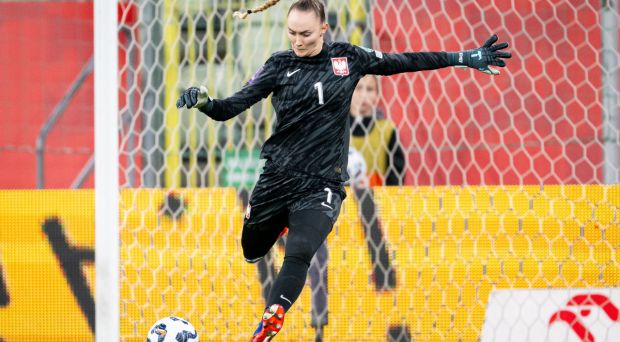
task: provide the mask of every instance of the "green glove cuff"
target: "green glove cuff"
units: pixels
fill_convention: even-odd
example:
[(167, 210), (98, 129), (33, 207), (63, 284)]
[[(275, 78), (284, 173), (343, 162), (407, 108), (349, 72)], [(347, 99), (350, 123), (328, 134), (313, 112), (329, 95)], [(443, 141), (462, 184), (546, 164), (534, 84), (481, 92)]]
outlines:
[[(207, 105), (212, 102), (212, 99), (209, 97), (207, 88), (204, 86), (200, 86), (200, 90), (198, 94), (196, 106), (195, 104), (194, 108), (198, 108), (201, 109)], [(211, 107), (212, 109), (212, 105), (211, 103)]]

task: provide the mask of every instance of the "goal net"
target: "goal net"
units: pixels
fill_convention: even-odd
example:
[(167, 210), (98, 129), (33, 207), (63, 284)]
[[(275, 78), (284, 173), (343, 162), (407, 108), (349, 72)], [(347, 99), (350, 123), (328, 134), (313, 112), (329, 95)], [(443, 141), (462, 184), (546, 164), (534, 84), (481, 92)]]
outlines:
[[(358, 127), (367, 139), (357, 140), (373, 187), (352, 187), (334, 229), (312, 262), (307, 287), (289, 313), (277, 341), (546, 340), (613, 339), (620, 336), (620, 267), (616, 259), (620, 240), (620, 145), (618, 115), (618, 10), (614, 2), (550, 0), (528, 1), (464, 0), (460, 1), (328, 0), (329, 40), (344, 41), (386, 52), (415, 51), (455, 51), (479, 47), (493, 32), (509, 44), (513, 57), (499, 76), (452, 68), (379, 78), (379, 102), (370, 119), (374, 123)], [(214, 98), (227, 97), (242, 86), (273, 52), (290, 48), (286, 35), (286, 14), (291, 1), (282, 1), (268, 10), (239, 21), (231, 16), (234, 11), (260, 5), (261, 1), (121, 0), (119, 4), (119, 119), (121, 259), (120, 323), (122, 341), (143, 341), (152, 322), (173, 314), (190, 320), (204, 341), (236, 341), (249, 339), (265, 306), (265, 299), (283, 256), (282, 244), (277, 243), (263, 263), (245, 264), (239, 243), (244, 209), (261, 168), (259, 149), (272, 132), (276, 116), (268, 98), (232, 120), (216, 123), (197, 111), (179, 110), (174, 106), (182, 89), (192, 85), (206, 85)], [(396, 162), (395, 151), (400, 150), (404, 163)]]

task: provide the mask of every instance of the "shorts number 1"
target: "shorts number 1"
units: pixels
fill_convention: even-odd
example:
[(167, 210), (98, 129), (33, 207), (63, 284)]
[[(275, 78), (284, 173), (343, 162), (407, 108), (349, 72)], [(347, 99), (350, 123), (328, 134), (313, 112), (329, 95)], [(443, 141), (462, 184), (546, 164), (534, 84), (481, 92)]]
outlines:
[(327, 192), (327, 196), (326, 201), (327, 204), (331, 204), (332, 197), (332, 193), (331, 189), (326, 187), (326, 188), (323, 190)]

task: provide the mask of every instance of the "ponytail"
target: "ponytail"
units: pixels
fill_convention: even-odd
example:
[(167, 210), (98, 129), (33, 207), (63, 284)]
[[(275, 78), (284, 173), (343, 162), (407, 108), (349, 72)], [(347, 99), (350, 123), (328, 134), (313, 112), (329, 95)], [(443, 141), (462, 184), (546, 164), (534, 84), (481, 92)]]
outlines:
[(246, 11), (242, 13), (241, 11), (236, 11), (233, 13), (233, 17), (237, 17), (241, 19), (246, 19), (248, 15), (254, 13), (263, 11), (273, 6), (279, 2), (281, 0), (267, 0), (265, 3), (252, 9), (246, 10)]

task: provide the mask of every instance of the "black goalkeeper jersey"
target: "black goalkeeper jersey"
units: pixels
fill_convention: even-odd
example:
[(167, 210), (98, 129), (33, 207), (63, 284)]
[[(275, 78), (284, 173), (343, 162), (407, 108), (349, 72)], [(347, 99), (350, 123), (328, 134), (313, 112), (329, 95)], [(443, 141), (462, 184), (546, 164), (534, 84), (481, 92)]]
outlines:
[(310, 57), (297, 57), (292, 50), (274, 53), (240, 91), (225, 99), (214, 99), (207, 109), (203, 109), (209, 117), (221, 121), (232, 118), (272, 93), (272, 101), (277, 117), (275, 131), (262, 148), (261, 157), (267, 160), (266, 166), (341, 182), (348, 180), (346, 169), (349, 144), (349, 111), (352, 94), (360, 78), (367, 74), (388, 75), (405, 72), (434, 69), (449, 66), (446, 52), (390, 53), (384, 53), (346, 43), (336, 42), (323, 45), (320, 54)]

